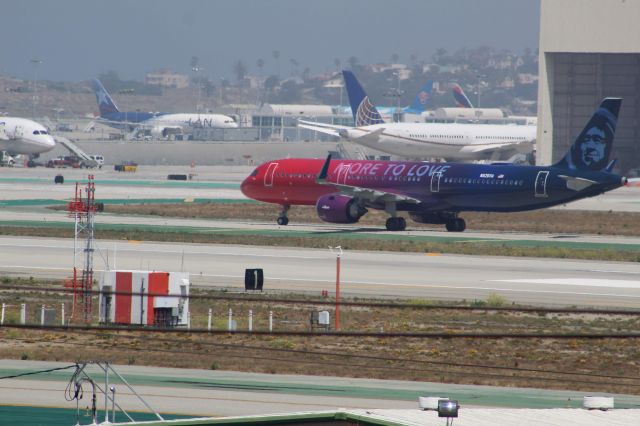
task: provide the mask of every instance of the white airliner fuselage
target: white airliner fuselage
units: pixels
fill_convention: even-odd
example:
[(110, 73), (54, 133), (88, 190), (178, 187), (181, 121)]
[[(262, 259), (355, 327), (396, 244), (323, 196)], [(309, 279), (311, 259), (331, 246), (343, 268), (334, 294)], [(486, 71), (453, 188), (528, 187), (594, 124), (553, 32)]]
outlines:
[(500, 152), (507, 152), (527, 154), (533, 151), (536, 135), (536, 126), (471, 124), (409, 123), (384, 123), (341, 130), (339, 134), (356, 143), (384, 152), (396, 155), (410, 157), (440, 157), (450, 159), (469, 159), (488, 158)]
[(357, 144), (390, 154), (414, 158), (443, 158), (450, 160), (492, 159), (507, 158), (516, 154), (527, 154), (533, 152), (536, 138), (536, 126), (445, 123), (385, 123), (356, 127), (341, 126), (300, 121), (298, 126), (341, 137)]
[(10, 155), (21, 155), (19, 154), (33, 155), (38, 154), (52, 150), (55, 146), (55, 141), (46, 128), (40, 124), (34, 121), (22, 118), (14, 117), (0, 117), (0, 151), (3, 151)]
[(186, 113), (178, 113), (174, 114), (167, 114), (161, 115), (151, 118), (143, 123), (145, 126), (186, 126), (226, 128), (237, 128), (238, 124), (230, 117), (222, 114), (208, 114)]

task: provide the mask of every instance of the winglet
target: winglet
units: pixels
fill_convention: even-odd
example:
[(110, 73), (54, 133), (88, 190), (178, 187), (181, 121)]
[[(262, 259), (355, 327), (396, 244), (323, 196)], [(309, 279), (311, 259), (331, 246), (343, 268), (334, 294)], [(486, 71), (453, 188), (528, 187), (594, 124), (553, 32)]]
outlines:
[(616, 158), (609, 163), (605, 169), (605, 171), (611, 173), (613, 169), (617, 163), (618, 159)]
[(328, 172), (329, 167), (331, 158), (331, 154), (328, 154), (328, 155), (325, 162), (322, 167), (321, 171), (317, 177), (316, 182), (320, 184), (325, 183), (327, 178)]

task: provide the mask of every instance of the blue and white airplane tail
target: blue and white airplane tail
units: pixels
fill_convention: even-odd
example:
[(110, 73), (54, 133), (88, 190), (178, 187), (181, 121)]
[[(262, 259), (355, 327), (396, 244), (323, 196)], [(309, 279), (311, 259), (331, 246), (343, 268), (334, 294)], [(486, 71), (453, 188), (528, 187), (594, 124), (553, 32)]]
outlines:
[(109, 94), (98, 79), (92, 79), (91, 82), (92, 89), (94, 90), (100, 113), (100, 115), (104, 117), (106, 115), (119, 112), (119, 110), (115, 103), (112, 99)]
[(622, 99), (620, 98), (605, 98), (601, 103), (575, 141), (565, 156), (554, 166), (571, 169), (586, 171), (610, 171), (613, 167), (614, 163), (609, 163), (609, 158), (615, 133), (616, 126)]
[(433, 80), (428, 80), (426, 83), (417, 94), (410, 106), (404, 109), (404, 112), (415, 113), (423, 113), (426, 109), (427, 103), (432, 94), (433, 90)]
[(454, 83), (452, 89), (453, 95), (458, 107), (467, 108), (474, 108), (471, 102), (468, 98), (459, 84)]
[(355, 127), (384, 123), (382, 117), (375, 107), (371, 102), (353, 73), (345, 70), (343, 73), (346, 89), (354, 119)]

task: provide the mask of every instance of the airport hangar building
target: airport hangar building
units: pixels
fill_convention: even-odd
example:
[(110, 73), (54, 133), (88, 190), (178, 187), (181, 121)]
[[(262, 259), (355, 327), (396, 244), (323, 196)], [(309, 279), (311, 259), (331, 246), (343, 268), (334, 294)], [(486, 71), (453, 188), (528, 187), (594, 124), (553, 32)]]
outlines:
[(617, 172), (626, 173), (632, 168), (640, 167), (640, 26), (637, 21), (640, 16), (640, 1), (636, 0), (541, 0), (539, 55), (539, 75), (537, 157), (538, 164), (551, 164), (559, 160), (569, 148), (603, 97), (622, 97), (623, 101), (615, 138), (614, 148), (611, 158), (618, 158)]

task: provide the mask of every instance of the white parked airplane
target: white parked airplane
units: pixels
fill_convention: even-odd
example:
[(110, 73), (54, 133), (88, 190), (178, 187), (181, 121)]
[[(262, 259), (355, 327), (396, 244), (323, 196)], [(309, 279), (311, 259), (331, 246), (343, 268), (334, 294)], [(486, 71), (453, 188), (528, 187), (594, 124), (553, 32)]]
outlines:
[(355, 143), (390, 154), (415, 158), (444, 158), (448, 160), (477, 160), (486, 159), (497, 160), (509, 158), (517, 154), (527, 154), (533, 152), (536, 136), (536, 126), (445, 123), (386, 123), (371, 102), (354, 75), (349, 71), (342, 71), (354, 118), (355, 127), (342, 126), (313, 122), (299, 121), (300, 127), (344, 138)]
[(123, 112), (119, 110), (117, 106), (99, 80), (93, 79), (91, 84), (96, 96), (101, 120), (113, 127), (135, 129), (150, 129), (152, 136), (163, 137), (182, 132), (185, 127), (237, 128), (238, 124), (231, 117), (221, 114), (179, 113), (157, 113), (134, 111)]
[(0, 150), (10, 155), (28, 155), (32, 157), (36, 157), (41, 153), (52, 150), (56, 144), (53, 137), (44, 126), (34, 121), (22, 118), (14, 117), (0, 117)]

